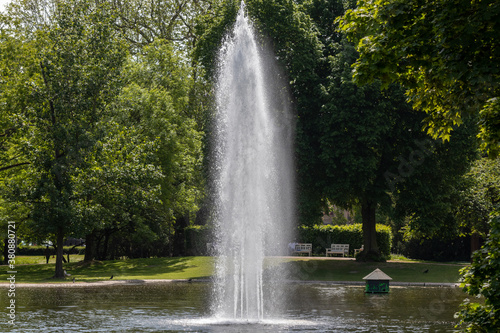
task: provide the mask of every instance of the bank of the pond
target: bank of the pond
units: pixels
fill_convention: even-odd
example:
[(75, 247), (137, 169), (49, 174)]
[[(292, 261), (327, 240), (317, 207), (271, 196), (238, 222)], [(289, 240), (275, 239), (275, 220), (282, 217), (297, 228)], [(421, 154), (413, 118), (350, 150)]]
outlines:
[[(21, 283), (16, 285), (16, 287), (25, 288), (56, 288), (63, 287), (78, 288), (124, 286), (153, 285), (158, 285), (176, 283), (210, 283), (212, 279), (178, 279), (174, 280), (162, 279), (152, 279), (148, 280), (126, 280), (106, 281), (84, 282), (86, 281), (72, 282), (62, 281), (58, 283)], [(296, 284), (332, 285), (349, 286), (357, 286), (364, 287), (365, 281), (324, 281), (310, 280), (306, 281), (302, 280), (286, 280), (285, 283)], [(461, 283), (447, 283), (403, 282), (391, 282), (390, 286), (397, 287), (420, 287), (451, 288), (459, 288)], [(4, 283), (0, 283), (0, 288), (5, 287), (9, 287), (9, 284)]]
[[(16, 284), (55, 285), (63, 284), (72, 285), (100, 285), (151, 283), (166, 283), (180, 281), (209, 281), (214, 269), (214, 257), (175, 257), (166, 258), (128, 259), (87, 263), (81, 262), (73, 262), (65, 264), (64, 268), (70, 276), (63, 280), (55, 280), (51, 278), (54, 270), (54, 264), (33, 264), (16, 266)], [(455, 286), (459, 280), (459, 270), (467, 264), (448, 264), (429, 262), (415, 262), (393, 261), (382, 263), (359, 263), (352, 259), (327, 259), (315, 257), (272, 257), (266, 259), (266, 271), (278, 270), (288, 272), (286, 278), (290, 282), (308, 283), (313, 282), (345, 284), (364, 284), (362, 278), (378, 267), (392, 278), (391, 285), (426, 286)], [(7, 286), (7, 281), (0, 283), (0, 285)], [(2, 270), (7, 270), (6, 266), (2, 266)]]

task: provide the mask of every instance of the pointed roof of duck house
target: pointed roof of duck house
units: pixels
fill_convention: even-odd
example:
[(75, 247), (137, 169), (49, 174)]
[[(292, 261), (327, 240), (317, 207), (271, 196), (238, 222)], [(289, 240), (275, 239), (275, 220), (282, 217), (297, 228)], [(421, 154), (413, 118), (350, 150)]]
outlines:
[(377, 268), (371, 273), (364, 277), (363, 280), (391, 280), (393, 279), (379, 269)]

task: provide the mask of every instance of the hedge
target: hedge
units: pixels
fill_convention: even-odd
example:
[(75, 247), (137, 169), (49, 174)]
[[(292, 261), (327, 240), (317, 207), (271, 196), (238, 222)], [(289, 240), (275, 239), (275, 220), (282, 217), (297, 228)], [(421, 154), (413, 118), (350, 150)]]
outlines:
[[(350, 225), (317, 225), (312, 227), (304, 226), (299, 227), (299, 238), (300, 242), (313, 244), (313, 254), (324, 255), (326, 247), (330, 247), (332, 243), (341, 244), (350, 244), (349, 249), (350, 255), (354, 255), (354, 249), (359, 249), (363, 243), (362, 224), (354, 224)], [(207, 225), (194, 225), (185, 228), (185, 249), (187, 255), (208, 255), (210, 254), (207, 248), (207, 243), (211, 243), (213, 238), (212, 233), (213, 229)], [(377, 223), (376, 228), (378, 245), (381, 252), (384, 256), (389, 256), (391, 251), (392, 235), (390, 227)]]
[[(324, 255), (325, 253), (325, 249), (330, 247), (333, 244), (349, 244), (349, 254), (354, 255), (354, 249), (359, 249), (363, 244), (363, 239), (362, 224), (353, 224), (351, 225), (328, 225), (302, 226), (299, 227), (299, 240), (303, 243), (313, 243), (313, 253)], [(392, 235), (391, 228), (385, 225), (376, 224), (377, 242), (382, 255), (389, 256), (391, 251)]]
[(470, 261), (471, 257), (471, 243), (470, 236), (465, 237), (458, 237), (453, 239), (445, 240), (437, 238), (431, 239), (411, 239), (401, 244), (401, 254), (408, 258), (415, 259), (438, 261), (444, 262), (447, 261)]

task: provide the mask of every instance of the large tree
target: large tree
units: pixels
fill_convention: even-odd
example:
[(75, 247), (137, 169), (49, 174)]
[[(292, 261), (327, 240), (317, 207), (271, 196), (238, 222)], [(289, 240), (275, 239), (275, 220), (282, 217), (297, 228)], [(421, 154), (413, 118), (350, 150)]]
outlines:
[(153, 153), (157, 159), (157, 165), (164, 177), (159, 183), (161, 190), (159, 196), (165, 211), (165, 224), (173, 228), (173, 239), (170, 243), (176, 242), (172, 249), (174, 255), (182, 254), (184, 243), (183, 230), (193, 219), (204, 194), (204, 183), (202, 171), (202, 141), (203, 135), (196, 120), (198, 116), (197, 102), (193, 92), (197, 83), (191, 74), (192, 69), (184, 60), (171, 41), (159, 39), (149, 45), (144, 47), (128, 65), (124, 77), (127, 83), (113, 107), (115, 114), (114, 118), (121, 123), (133, 125), (144, 140), (157, 143), (158, 147)]
[(76, 237), (85, 236), (86, 245), (85, 254), (85, 261), (96, 259), (102, 260), (113, 258), (119, 254), (133, 257), (140, 253), (150, 253), (158, 255), (154, 248), (162, 248), (167, 241), (164, 236), (169, 230), (169, 220), (161, 199), (161, 183), (164, 178), (156, 153), (160, 147), (156, 140), (145, 140), (137, 128), (124, 126), (106, 118), (106, 124), (99, 125), (107, 134), (93, 147), (92, 152), (85, 157), (86, 167), (76, 171), (73, 178), (75, 199), (73, 203), (74, 219), (80, 222), (72, 231)]
[[(324, 46), (323, 53), (328, 65), (321, 108), (314, 118), (316, 142), (319, 152), (317, 160), (319, 164), (314, 182), (323, 196), (340, 206), (351, 207), (356, 204), (360, 205), (363, 224), (365, 250), (361, 257), (376, 257), (378, 251), (375, 235), (376, 211), (381, 208), (389, 212), (396, 208), (406, 216), (413, 216), (416, 221), (409, 227), (431, 234), (445, 225), (445, 219), (436, 219), (440, 212), (450, 215), (453, 202), (450, 198), (463, 173), (467, 171), (471, 162), (475, 158), (474, 126), (468, 126), (467, 130), (455, 144), (444, 144), (430, 140), (420, 130), (423, 115), (413, 110), (405, 101), (402, 89), (395, 84), (382, 91), (378, 82), (360, 87), (353, 82), (351, 67), (359, 55), (343, 35), (336, 32), (336, 25), (330, 24), (344, 12), (344, 2), (313, 1), (305, 7), (320, 31), (319, 38)], [(415, 207), (416, 198), (422, 199), (423, 204)], [(432, 202), (429, 197), (433, 193)]]
[[(247, 0), (248, 13), (255, 19), (257, 28), (264, 34), (270, 37), (271, 43), (289, 78), (290, 87), (297, 112), (297, 154), (300, 212), (303, 223), (316, 223), (320, 218), (322, 201), (327, 200), (344, 207), (361, 205), (365, 250), (362, 257), (375, 259), (380, 256), (375, 236), (376, 210), (381, 207), (389, 208), (400, 191), (411, 182), (425, 188), (439, 188), (425, 176), (435, 168), (434, 163), (439, 160), (442, 166), (436, 174), (450, 174), (457, 163), (445, 168), (445, 157), (453, 153), (463, 166), (454, 174), (458, 177), (467, 170), (467, 166), (474, 154), (474, 146), (466, 137), (459, 148), (429, 141), (420, 130), (423, 115), (413, 110), (405, 101), (402, 89), (393, 84), (385, 91), (381, 91), (379, 82), (360, 88), (352, 81), (351, 65), (357, 60), (357, 54), (353, 46), (336, 30), (335, 19), (343, 14), (345, 2), (317, 0), (300, 3), (284, 0)], [(227, 19), (210, 29), (206, 36), (220, 35), (228, 25)], [(213, 38), (208, 38), (207, 46), (214, 45)], [(441, 190), (446, 193), (446, 187), (442, 185)], [(422, 168), (425, 172), (414, 172)]]
[(455, 126), (462, 124), (464, 116), (471, 114), (480, 114), (482, 146), (493, 156), (500, 152), (500, 55), (499, 48), (500, 18), (500, 4), (494, 0), (481, 1), (461, 0), (448, 1), (442, 0), (374, 0), (361, 0), (355, 9), (347, 11), (341, 22), (341, 27), (355, 44), (360, 55), (354, 66), (354, 75), (357, 82), (364, 83), (382, 80), (386, 85), (392, 82), (398, 82), (406, 88), (408, 98), (415, 108), (427, 112), (426, 129), (431, 135), (447, 140)]
[[(55, 3), (48, 17), (39, 12), (39, 8), (23, 7), (30, 2), (21, 2), (19, 7), (13, 8), (3, 32), (20, 40), (21, 49), (10, 50), (20, 64), (20, 74), (6, 77), (5, 84), (10, 87), (16, 86), (15, 94), (20, 102), (13, 105), (18, 115), (26, 122), (28, 130), (23, 146), (23, 153), (30, 166), (26, 177), (34, 182), (22, 181), (20, 187), (29, 191), (25, 197), (32, 206), (30, 217), (32, 228), (46, 234), (55, 234), (57, 254), (55, 277), (64, 277), (62, 258), (64, 237), (77, 225), (74, 208), (74, 178), (77, 171), (86, 168), (85, 158), (102, 134), (97, 124), (105, 112), (106, 106), (117, 94), (120, 84), (120, 73), (126, 54), (124, 45), (116, 36), (113, 24), (113, 18), (103, 4), (86, 1), (69, 0)], [(31, 46), (29, 55), (24, 49), (26, 44)]]
[(114, 0), (112, 3), (113, 11), (117, 14), (118, 18), (115, 25), (123, 34), (128, 41), (132, 48), (138, 51), (157, 40), (166, 40), (175, 43), (185, 51), (194, 46), (197, 36), (195, 32), (195, 27), (198, 17), (204, 15), (211, 16), (212, 4), (217, 4), (219, 0), (160, 0), (156, 1), (142, 0)]

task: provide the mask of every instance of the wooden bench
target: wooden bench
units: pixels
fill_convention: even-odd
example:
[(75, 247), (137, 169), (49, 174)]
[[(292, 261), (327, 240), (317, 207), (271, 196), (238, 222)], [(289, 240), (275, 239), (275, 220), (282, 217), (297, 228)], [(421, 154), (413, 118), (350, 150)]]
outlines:
[(328, 257), (329, 254), (342, 254), (342, 257), (347, 256), (348, 256), (349, 252), (349, 244), (331, 244), (331, 246), (330, 248), (326, 248), (326, 256)]
[(311, 256), (312, 252), (312, 243), (296, 243), (295, 246), (293, 253), (294, 254), (299, 254), (308, 253), (309, 256)]
[(354, 252), (355, 257), (357, 255), (355, 254), (359, 254), (358, 253), (363, 251), (364, 249), (364, 245), (362, 245), (360, 249), (355, 249)]

